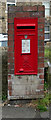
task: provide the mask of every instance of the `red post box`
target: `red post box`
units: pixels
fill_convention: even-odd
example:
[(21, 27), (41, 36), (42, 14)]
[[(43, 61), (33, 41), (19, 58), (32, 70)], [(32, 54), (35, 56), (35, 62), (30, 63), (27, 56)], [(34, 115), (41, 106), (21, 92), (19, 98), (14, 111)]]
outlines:
[(15, 61), (14, 65), (15, 64), (14, 66), (15, 70), (15, 75), (20, 75), (33, 74), (37, 74), (38, 64), (37, 65), (38, 61), (38, 18), (21, 18), (23, 19), (18, 18), (14, 18), (14, 32), (15, 34), (14, 39), (15, 37), (14, 44), (14, 49)]

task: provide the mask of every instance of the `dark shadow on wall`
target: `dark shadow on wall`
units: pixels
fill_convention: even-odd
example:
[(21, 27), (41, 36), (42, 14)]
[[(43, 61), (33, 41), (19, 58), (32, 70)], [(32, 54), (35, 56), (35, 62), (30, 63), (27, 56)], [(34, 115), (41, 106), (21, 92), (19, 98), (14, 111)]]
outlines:
[(7, 55), (7, 49), (9, 48), (5, 47), (2, 47), (2, 99), (4, 102), (7, 98), (8, 85), (7, 79), (8, 73), (8, 55), (7, 57), (8, 53)]

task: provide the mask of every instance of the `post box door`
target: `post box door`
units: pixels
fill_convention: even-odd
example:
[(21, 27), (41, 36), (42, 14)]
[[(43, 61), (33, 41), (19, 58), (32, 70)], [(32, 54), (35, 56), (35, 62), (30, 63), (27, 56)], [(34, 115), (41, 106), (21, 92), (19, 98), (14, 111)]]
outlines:
[(20, 75), (23, 74), (21, 75), (28, 74), (37, 74), (37, 40), (35, 39), (37, 39), (35, 35), (17, 35), (15, 43), (15, 73), (16, 75)]

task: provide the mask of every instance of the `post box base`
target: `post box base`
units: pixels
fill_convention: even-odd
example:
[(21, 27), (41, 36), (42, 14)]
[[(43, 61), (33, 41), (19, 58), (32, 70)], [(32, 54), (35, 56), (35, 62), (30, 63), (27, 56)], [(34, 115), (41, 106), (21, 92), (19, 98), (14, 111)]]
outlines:
[(44, 89), (44, 86), (42, 82), (42, 80), (40, 80), (40, 77), (39, 79), (37, 75), (26, 75), (16, 76), (12, 75), (11, 78), (11, 82), (10, 80), (8, 84), (10, 84), (10, 88), (12, 89), (8, 90), (8, 99), (28, 99), (41, 98), (44, 96), (44, 91), (43, 93)]
[(40, 94), (42, 95), (30, 95), (26, 96), (28, 95), (24, 96), (8, 96), (8, 100), (15, 100), (13, 101), (18, 100), (29, 100), (41, 98), (44, 98), (44, 94)]

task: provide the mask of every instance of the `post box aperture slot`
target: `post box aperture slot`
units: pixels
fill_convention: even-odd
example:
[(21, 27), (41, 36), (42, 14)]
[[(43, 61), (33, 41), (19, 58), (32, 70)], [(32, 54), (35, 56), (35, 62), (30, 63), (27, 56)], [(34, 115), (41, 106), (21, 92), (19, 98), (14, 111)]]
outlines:
[(22, 54), (29, 53), (30, 53), (30, 39), (25, 39), (27, 40), (23, 39), (22, 40), (22, 53), (21, 51)]
[(23, 30), (35, 30), (35, 24), (17, 24), (17, 26), (16, 26), (18, 31)]
[(17, 29), (35, 29), (35, 26), (17, 26)]

